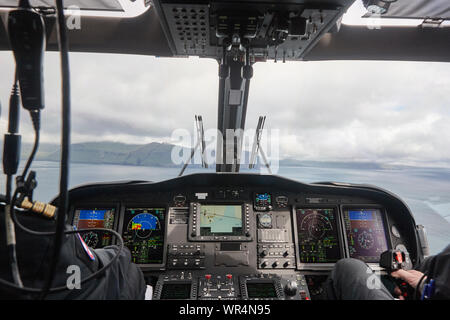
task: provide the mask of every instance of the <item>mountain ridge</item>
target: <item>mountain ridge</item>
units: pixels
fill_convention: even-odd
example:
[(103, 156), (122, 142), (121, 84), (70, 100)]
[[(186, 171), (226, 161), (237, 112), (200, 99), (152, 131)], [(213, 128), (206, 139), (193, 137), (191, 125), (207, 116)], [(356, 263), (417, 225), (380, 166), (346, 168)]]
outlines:
[[(129, 144), (120, 142), (102, 141), (89, 142), (75, 143), (71, 145), (70, 159), (72, 163), (101, 164), (165, 167), (168, 168), (181, 167), (181, 164), (174, 164), (171, 158), (172, 150), (175, 145), (169, 143), (153, 142), (146, 144)], [(279, 161), (279, 167), (312, 167), (346, 169), (377, 170), (383, 170), (407, 168), (412, 168), (418, 166), (396, 165), (367, 161), (331, 161), (301, 160), (290, 158), (286, 158)], [(39, 147), (35, 160), (42, 161), (60, 161), (60, 148), (58, 144), (42, 143)], [(32, 144), (25, 143), (22, 145), (21, 158), (23, 160), (27, 159), (32, 148)], [(248, 151), (243, 155), (242, 159), (249, 159)], [(183, 148), (183, 152), (191, 153), (188, 148)], [(190, 166), (200, 166), (200, 164), (194, 164)], [(257, 159), (260, 165), (260, 159)], [(211, 167), (216, 164), (210, 164)]]

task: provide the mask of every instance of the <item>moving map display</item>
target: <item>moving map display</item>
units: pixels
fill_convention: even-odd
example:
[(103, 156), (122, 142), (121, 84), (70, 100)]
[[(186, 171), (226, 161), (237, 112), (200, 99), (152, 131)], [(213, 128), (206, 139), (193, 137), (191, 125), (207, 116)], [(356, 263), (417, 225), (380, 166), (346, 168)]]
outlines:
[(243, 213), (241, 205), (201, 205), (200, 210), (200, 236), (212, 236), (221, 235), (238, 236), (243, 234)]
[(338, 261), (341, 257), (341, 252), (339, 242), (335, 209), (300, 208), (296, 210), (297, 232), (298, 237), (299, 253), (300, 263), (330, 263)]
[[(111, 208), (91, 208), (81, 209), (75, 209), (74, 216), (73, 225), (78, 229), (104, 228), (109, 229), (113, 229), (114, 225), (115, 213), (115, 209)], [(91, 232), (82, 233), (81, 236), (87, 245), (92, 248), (100, 248), (111, 244), (112, 239), (110, 233), (106, 233), (99, 231), (93, 231)]]
[(122, 234), (125, 246), (127, 246), (131, 253), (132, 258), (132, 262), (139, 264), (161, 264), (163, 263), (166, 208), (127, 208), (125, 211), (123, 230)]
[(387, 241), (381, 213), (380, 209), (352, 209), (344, 211), (344, 217), (345, 227), (350, 257), (362, 260), (362, 261), (375, 263), (379, 261), (381, 253), (387, 250)]

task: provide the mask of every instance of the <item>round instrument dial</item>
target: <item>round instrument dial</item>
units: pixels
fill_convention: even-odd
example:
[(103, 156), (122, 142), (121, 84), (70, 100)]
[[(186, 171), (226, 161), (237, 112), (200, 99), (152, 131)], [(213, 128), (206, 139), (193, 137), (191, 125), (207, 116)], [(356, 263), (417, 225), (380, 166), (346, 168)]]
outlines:
[(326, 234), (326, 232), (333, 229), (328, 217), (318, 213), (308, 215), (306, 218), (304, 218), (300, 226), (300, 230), (306, 231), (311, 239), (323, 239)]
[(271, 228), (272, 226), (272, 216), (270, 214), (264, 213), (266, 214), (260, 214), (259, 217), (259, 223), (260, 227), (265, 228)]
[(156, 230), (160, 230), (161, 228), (158, 218), (153, 215), (149, 213), (140, 213), (132, 218), (128, 224), (127, 229), (130, 234), (134, 234), (137, 238), (144, 239), (149, 238), (152, 233), (152, 231)]
[(82, 236), (82, 237), (84, 241), (88, 246), (92, 248), (96, 248), (99, 242), (99, 235), (95, 232), (87, 232), (87, 233)]
[(372, 233), (365, 231), (363, 231), (358, 237), (358, 241), (360, 246), (365, 249), (371, 249), (374, 244), (374, 239)]

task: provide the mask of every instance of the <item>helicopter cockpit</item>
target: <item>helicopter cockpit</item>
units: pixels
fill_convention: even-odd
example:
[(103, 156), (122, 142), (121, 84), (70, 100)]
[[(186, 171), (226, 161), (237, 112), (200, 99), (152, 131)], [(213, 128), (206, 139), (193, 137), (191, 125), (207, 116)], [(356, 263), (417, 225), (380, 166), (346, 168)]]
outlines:
[[(370, 28), (342, 23), (342, 17), (355, 0), (300, 0), (270, 1), (191, 0), (187, 1), (155, 0), (142, 2), (140, 15), (134, 16), (120, 6), (124, 1), (99, 1), (84, 8), (82, 1), (71, 1), (85, 12), (70, 22), (75, 26), (78, 18), (84, 27), (78, 30), (68, 28), (65, 45), (51, 1), (30, 1), (43, 23), (40, 44), (45, 43), (48, 50), (66, 49), (75, 52), (102, 52), (136, 54), (178, 58), (193, 56), (217, 60), (219, 81), (217, 115), (217, 130), (221, 134), (216, 146), (216, 172), (189, 174), (158, 182), (136, 181), (87, 184), (67, 190), (67, 181), (62, 178), (60, 192), (50, 204), (34, 203), (26, 192), (9, 195), (19, 207), (62, 219), (77, 230), (86, 229), (82, 236), (85, 243), (93, 249), (117, 244), (130, 249), (132, 262), (141, 268), (155, 300), (314, 300), (322, 295), (322, 285), (336, 262), (344, 258), (355, 258), (363, 261), (379, 274), (387, 274), (380, 264), (380, 255), (389, 250), (403, 253), (409, 269), (430, 254), (424, 226), (416, 223), (413, 213), (403, 199), (388, 191), (372, 185), (330, 182), (304, 183), (276, 175), (241, 172), (242, 133), (245, 128), (251, 78), (262, 76), (252, 70), (255, 63), (296, 61), (365, 60), (450, 61), (449, 27), (450, 7), (444, 0), (413, 1), (418, 5), (410, 6), (410, 0), (385, 1), (363, 0), (367, 19), (378, 18), (383, 28)], [(0, 25), (0, 49), (26, 52), (29, 48), (21, 47), (21, 28), (14, 35), (10, 18), (9, 29)], [(27, 95), (38, 100), (43, 89), (32, 81), (25, 83), (31, 73), (17, 67), (23, 104)], [(2, 21), (6, 21), (17, 1), (0, 1)], [(419, 24), (405, 27), (385, 23), (415, 18)], [(16, 53), (16, 60), (33, 65), (29, 55)], [(92, 14), (104, 10), (115, 12), (111, 17)], [(34, 185), (31, 179), (19, 181), (23, 187)], [(66, 161), (61, 163), (62, 170), (68, 170)], [(262, 152), (256, 143), (254, 153)], [(31, 72), (38, 72), (39, 65)]]

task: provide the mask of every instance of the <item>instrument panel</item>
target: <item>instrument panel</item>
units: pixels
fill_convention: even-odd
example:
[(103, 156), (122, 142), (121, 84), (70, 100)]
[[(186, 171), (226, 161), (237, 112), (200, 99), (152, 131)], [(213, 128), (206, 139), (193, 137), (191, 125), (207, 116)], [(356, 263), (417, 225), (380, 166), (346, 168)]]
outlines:
[[(406, 247), (413, 261), (419, 257), (414, 220), (408, 209), (401, 200), (389, 193), (373, 187), (305, 184), (275, 176), (239, 174), (195, 174), (157, 183), (106, 184), (80, 187), (71, 191), (71, 222), (76, 228), (102, 227), (116, 229), (122, 236), (126, 247), (130, 250), (133, 262), (139, 265), (148, 279), (153, 279), (154, 299), (290, 299), (303, 300), (311, 298), (307, 282), (308, 276), (328, 273), (339, 259), (352, 257), (377, 267), (380, 253), (389, 248)], [(84, 235), (84, 239), (90, 247), (98, 248), (115, 243), (115, 239), (93, 232)]]

